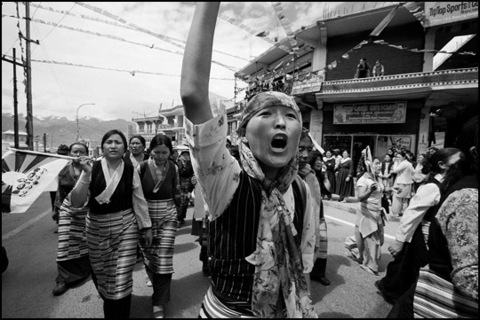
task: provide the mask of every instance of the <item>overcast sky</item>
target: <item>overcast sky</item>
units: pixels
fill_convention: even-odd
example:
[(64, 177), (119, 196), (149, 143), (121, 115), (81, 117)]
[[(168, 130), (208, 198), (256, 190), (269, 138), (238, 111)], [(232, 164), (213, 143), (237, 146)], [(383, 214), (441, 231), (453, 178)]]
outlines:
[[(74, 121), (79, 106), (88, 102), (96, 105), (85, 105), (78, 110), (80, 118), (95, 117), (103, 120), (122, 119), (128, 120), (145, 115), (150, 116), (156, 115), (161, 104), (164, 110), (180, 103), (179, 89), (183, 47), (186, 40), (196, 3), (176, 2), (88, 2), (89, 8), (74, 2), (31, 2), (30, 11), (31, 22), (30, 38), (40, 44), (31, 43), (33, 115), (41, 118), (49, 116), (65, 117)], [(285, 38), (286, 34), (271, 2), (222, 2), (215, 35), (213, 60), (217, 62), (212, 65), (210, 91), (229, 99), (234, 97), (234, 71), (243, 68), (250, 60), (264, 52), (272, 45), (266, 41), (251, 34), (268, 30), (270, 38)], [(337, 2), (282, 2), (285, 16), (291, 24), (293, 31), (316, 22), (327, 10), (361, 10), (366, 5), (362, 2), (344, 4)], [(16, 48), (17, 59), (25, 55), (25, 40), (20, 47), (18, 23), (25, 37), (25, 6), (19, 1), (18, 12), (21, 19), (17, 19), (17, 5), (12, 2), (2, 2), (2, 55), (11, 59), (12, 49)], [(13, 113), (13, 65), (2, 60), (2, 113)], [(26, 114), (26, 99), (23, 70), (18, 66), (17, 71), (18, 103), (19, 113)], [(245, 87), (246, 83), (238, 80), (238, 87)], [(389, 3), (369, 3), (381, 6)], [(227, 22), (225, 18), (233, 18), (232, 22)], [(243, 91), (236, 100), (243, 98)]]

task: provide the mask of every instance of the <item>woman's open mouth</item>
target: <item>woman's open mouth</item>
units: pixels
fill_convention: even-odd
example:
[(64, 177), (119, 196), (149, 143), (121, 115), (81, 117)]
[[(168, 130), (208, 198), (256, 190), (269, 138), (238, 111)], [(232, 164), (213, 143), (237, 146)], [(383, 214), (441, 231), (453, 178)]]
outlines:
[(288, 140), (288, 136), (285, 134), (277, 134), (275, 135), (274, 135), (271, 142), (271, 146), (274, 151), (278, 151), (279, 152), (285, 150), (285, 149), (287, 146)]

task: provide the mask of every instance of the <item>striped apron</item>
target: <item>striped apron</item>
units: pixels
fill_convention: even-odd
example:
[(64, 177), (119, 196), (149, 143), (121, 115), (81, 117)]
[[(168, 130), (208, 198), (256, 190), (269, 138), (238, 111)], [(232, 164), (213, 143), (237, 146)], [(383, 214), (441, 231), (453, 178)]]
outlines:
[(102, 296), (108, 299), (115, 300), (121, 299), (131, 294), (133, 286), (133, 269), (136, 262), (136, 252), (138, 240), (138, 226), (132, 209), (122, 211), (108, 214), (97, 215), (89, 213), (86, 218), (86, 232), (91, 265), (97, 280), (97, 289)]
[(420, 269), (414, 296), (413, 307), (414, 318), (478, 318), (478, 302), (464, 295), (457, 290), (452, 283), (444, 279), (428, 268), (428, 266)]
[(241, 313), (230, 308), (221, 302), (214, 294), (211, 286), (210, 286), (205, 296), (199, 312), (199, 318), (257, 318), (253, 314), (249, 314), (249, 315)]
[(147, 200), (148, 204), (150, 218), (152, 223), (152, 244), (147, 248), (142, 238), (140, 241), (140, 247), (144, 256), (145, 265), (155, 274), (174, 274), (173, 263), (174, 243), (178, 224), (176, 207), (172, 198), (168, 200)]
[(70, 260), (88, 256), (88, 249), (85, 230), (85, 221), (88, 211), (88, 207), (73, 208), (67, 196), (60, 207), (59, 214), (58, 235), (57, 262)]

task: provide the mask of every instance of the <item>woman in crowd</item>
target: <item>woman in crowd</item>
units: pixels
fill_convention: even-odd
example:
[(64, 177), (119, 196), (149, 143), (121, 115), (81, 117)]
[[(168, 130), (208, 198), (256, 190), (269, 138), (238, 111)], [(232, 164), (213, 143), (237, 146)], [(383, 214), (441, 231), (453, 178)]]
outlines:
[(384, 157), (384, 161), (382, 161), (381, 168), (379, 175), (381, 179), (384, 188), (384, 192), (382, 198), (382, 208), (384, 208), (385, 213), (388, 214), (389, 212), (389, 207), (391, 203), (392, 199), (392, 188), (394, 184), (395, 174), (392, 173), (393, 164), (392, 157), (388, 152)]
[(396, 176), (393, 188), (392, 212), (397, 218), (402, 216), (405, 209), (408, 205), (409, 201), (411, 197), (412, 185), (413, 182), (412, 177), (414, 169), (412, 165), (406, 158), (406, 154), (403, 152), (397, 152), (395, 156), (392, 173), (396, 174)]
[(345, 198), (350, 196), (354, 196), (354, 184), (353, 180), (354, 170), (353, 162), (349, 155), (348, 151), (344, 150), (342, 154), (342, 158), (339, 165), (337, 170), (338, 170), (336, 178), (336, 191), (335, 193), (339, 195), (338, 201), (342, 202), (346, 202)]
[[(149, 158), (148, 154), (146, 150), (146, 141), (144, 137), (140, 135), (133, 135), (129, 141), (129, 149), (131, 150), (126, 151), (123, 157), (125, 162), (130, 164), (137, 168), (141, 162)], [(142, 259), (141, 252), (139, 245), (137, 247), (137, 260), (139, 263)]]
[(139, 175), (132, 165), (125, 163), (123, 159), (127, 144), (124, 134), (118, 130), (110, 130), (103, 137), (101, 143), (104, 158), (93, 163), (88, 159), (82, 157), (80, 161), (83, 171), (71, 194), (71, 203), (74, 208), (88, 206), (88, 213), (86, 219), (86, 230), (93, 280), (100, 295), (104, 302), (103, 306), (105, 318), (129, 318), (133, 285), (133, 270), (136, 260), (136, 252), (139, 234), (145, 239), (146, 247), (150, 245), (152, 237), (151, 228), (151, 223), (148, 213), (148, 206), (144, 197)]
[[(414, 304), (413, 309), (415, 317), (443, 317), (454, 318), (461, 317), (478, 318), (478, 212), (478, 188), (479, 184), (478, 175), (478, 152), (479, 148), (478, 113), (462, 126), (456, 145), (466, 156), (466, 165), (464, 176), (447, 188), (445, 200), (441, 206), (430, 226), (428, 242), (429, 251), (427, 267), (421, 269), (414, 296)], [(460, 170), (452, 170), (451, 175), (456, 181), (455, 172)], [(435, 288), (444, 288), (440, 294)]]
[(181, 82), (181, 94), (186, 116), (185, 127), (196, 177), (202, 187), (210, 212), (208, 252), (210, 260), (211, 284), (200, 310), (200, 317), (236, 317), (245, 316), (268, 317), (317, 317), (310, 298), (308, 273), (312, 270), (315, 239), (313, 209), (313, 200), (305, 183), (297, 174), (298, 169), (297, 156), (302, 124), (300, 111), (294, 100), (285, 94), (277, 92), (262, 92), (251, 98), (242, 114), (239, 130), (239, 145), (240, 161), (236, 161), (226, 148), (227, 120), (224, 111), (215, 116), (209, 103), (208, 88), (212, 54), (213, 37), (220, 3), (198, 2), (196, 8), (185, 48)]
[(359, 253), (357, 257), (352, 253), (352, 257), (359, 262), (361, 267), (368, 272), (378, 276), (378, 265), (381, 255), (381, 247), (384, 241), (384, 223), (381, 208), (381, 199), (384, 188), (379, 177), (381, 163), (378, 158), (374, 158), (373, 161), (365, 160), (365, 164), (366, 172), (361, 176), (357, 182), (359, 205), (357, 209), (354, 233)]
[(335, 158), (330, 150), (327, 150), (323, 159), (323, 163), (325, 164), (326, 168), (326, 176), (330, 184), (330, 189), (328, 190), (325, 189), (325, 193), (323, 193), (324, 197), (325, 197), (329, 200), (331, 200), (332, 196), (331, 196), (333, 191), (335, 190)]
[(443, 191), (441, 185), (449, 169), (459, 158), (460, 150), (453, 148), (444, 148), (429, 156), (425, 159), (423, 167), (423, 174), (427, 175), (427, 180), (418, 190), (417, 194), (411, 199), (410, 203), (401, 219), (395, 235), (395, 240), (389, 248), (389, 250), (394, 259), (387, 267), (387, 272), (384, 278), (377, 282), (376, 286), (382, 294), (385, 300), (391, 303), (395, 302), (416, 280), (420, 268), (426, 264), (427, 258), (426, 236), (422, 230), (427, 230), (430, 223), (434, 216)]
[(181, 151), (176, 163), (178, 167), (179, 177), (179, 181), (181, 192), (181, 200), (177, 208), (177, 214), (180, 227), (184, 225), (188, 207), (190, 203), (191, 198), (191, 194), (194, 189), (194, 184), (193, 186), (192, 180), (194, 173), (192, 165), (190, 158), (190, 154), (188, 150)]
[(463, 120), (461, 116), (455, 123), (462, 124), (455, 146), (463, 152), (461, 159), (451, 159), (452, 164), (442, 184), (445, 189), (438, 206), (439, 208), (428, 229), (428, 256), (427, 265), (421, 269), (417, 280), (397, 301), (387, 317), (396, 318), (478, 318), (478, 178), (478, 115), (476, 106), (469, 110), (475, 113), (472, 119), (466, 110), (464, 117), (470, 120)]
[[(58, 173), (58, 186), (55, 201), (55, 210), (59, 213), (58, 244), (56, 261), (58, 273), (56, 280), (56, 284), (52, 292), (54, 296), (60, 295), (67, 291), (72, 285), (86, 279), (90, 275), (91, 270), (85, 233), (85, 219), (88, 211), (82, 209), (78, 210), (71, 207), (69, 199), (64, 202), (66, 197), (74, 187), (80, 175), (82, 168), (78, 160), (72, 160)], [(69, 146), (69, 156), (76, 157), (83, 157), (88, 156), (88, 147), (82, 143), (76, 142)]]
[[(316, 242), (315, 247), (314, 265), (310, 277), (311, 280), (318, 281), (324, 285), (328, 285), (330, 284), (329, 280), (325, 277), (327, 250), (327, 244), (326, 224), (323, 212), (322, 193), (322, 187), (325, 183), (325, 174), (321, 172), (323, 168), (322, 157), (319, 151), (313, 151), (314, 145), (313, 140), (309, 135), (308, 130), (304, 128), (302, 131), (299, 147), (299, 168), (298, 173), (307, 184), (315, 201), (314, 213)], [(312, 168), (313, 163), (312, 159), (314, 157), (320, 161), (320, 174)]]
[(130, 138), (129, 145), (129, 151), (125, 152), (124, 157), (125, 162), (132, 164), (135, 168), (143, 161), (149, 159), (146, 150), (145, 152), (146, 145), (146, 141), (144, 137), (140, 135), (135, 135)]
[(149, 213), (152, 224), (152, 243), (149, 247), (142, 239), (140, 242), (147, 274), (153, 287), (152, 303), (153, 307), (153, 314), (155, 318), (164, 318), (164, 306), (170, 301), (170, 288), (173, 271), (173, 263), (174, 243), (178, 224), (176, 207), (175, 203), (180, 201), (181, 194), (177, 167), (170, 157), (172, 151), (172, 144), (170, 138), (163, 134), (157, 134), (150, 142), (151, 157), (140, 164), (139, 168), (143, 191), (148, 204)]
[[(317, 240), (317, 245), (315, 253), (315, 262), (310, 276), (311, 280), (318, 281), (323, 285), (328, 286), (330, 282), (326, 276), (327, 252), (328, 245), (327, 226), (324, 214), (324, 209), (323, 202), (320, 202), (320, 211), (318, 228), (316, 234)], [(323, 195), (323, 190), (329, 192), (331, 186), (327, 174), (327, 170), (323, 162), (322, 154), (318, 151), (313, 153), (312, 157), (310, 161), (310, 166), (314, 171), (321, 190), (321, 195)], [(310, 188), (311, 192), (312, 188)]]
[(424, 165), (423, 164), (425, 160), (426, 154), (419, 154), (416, 159), (416, 163), (412, 177), (413, 181), (413, 193), (415, 194), (422, 183), (422, 182), (426, 181), (427, 177), (427, 175), (421, 172), (424, 170), (422, 170)]
[[(57, 190), (58, 184), (58, 179), (55, 179), (48, 187), (46, 190), (50, 191), (51, 204), (52, 208), (52, 218), (56, 223), (58, 227), (59, 221), (59, 216), (58, 207), (55, 206), (55, 201), (58, 189)], [(60, 144), (58, 148), (57, 149), (57, 154), (62, 155), (68, 155), (69, 153), (69, 148), (68, 146), (64, 144)], [(56, 234), (59, 231), (55, 231)]]

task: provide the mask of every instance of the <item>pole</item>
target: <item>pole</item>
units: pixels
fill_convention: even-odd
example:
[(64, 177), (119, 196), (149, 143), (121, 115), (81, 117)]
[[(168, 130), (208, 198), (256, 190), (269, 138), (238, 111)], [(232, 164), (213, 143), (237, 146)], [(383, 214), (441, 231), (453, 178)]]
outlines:
[(44, 148), (44, 152), (46, 152), (47, 139), (47, 135), (45, 132), (43, 135), (43, 142)]
[[(13, 64), (13, 72), (14, 92), (14, 146), (17, 150), (19, 147), (19, 137), (18, 118), (18, 108), (17, 87), (16, 65), (14, 62)], [(16, 48), (13, 48), (13, 61), (16, 62)]]
[(30, 45), (30, 3), (25, 1), (26, 13), (26, 77), (27, 75), (26, 84), (27, 111), (27, 121), (26, 126), (28, 146), (29, 150), (33, 150), (33, 116), (32, 93), (31, 68)]
[(86, 103), (81, 105), (77, 108), (76, 117), (76, 140), (78, 143), (79, 139), (79, 118), (78, 116), (79, 110), (82, 106), (89, 105), (95, 105), (95, 103)]

